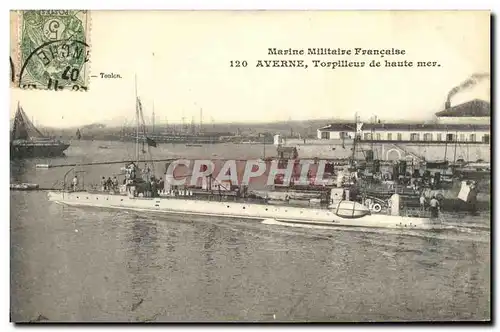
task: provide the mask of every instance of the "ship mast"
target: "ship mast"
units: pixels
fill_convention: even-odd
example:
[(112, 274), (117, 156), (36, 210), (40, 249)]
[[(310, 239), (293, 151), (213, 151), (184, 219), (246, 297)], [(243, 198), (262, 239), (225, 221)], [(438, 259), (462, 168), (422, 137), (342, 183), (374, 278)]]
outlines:
[(356, 148), (358, 136), (358, 116), (356, 112), (355, 117), (355, 130), (353, 143), (352, 154), (352, 162), (354, 165), (355, 156), (356, 152)]
[(135, 89), (136, 109), (136, 152), (137, 168), (139, 165), (139, 160), (140, 156), (139, 151), (139, 107), (138, 103), (137, 84), (137, 77), (135, 74)]
[(456, 160), (457, 147), (458, 137), (458, 131), (456, 131), (455, 136), (455, 140), (454, 155), (454, 159), (453, 157), (454, 161), (453, 161), (455, 164)]
[(201, 107), (200, 110), (200, 117), (199, 121), (200, 123), (199, 132), (201, 133), (203, 130), (203, 111)]
[[(155, 105), (154, 100), (155, 92), (153, 87), (153, 94), (152, 113), (152, 132), (154, 136), (155, 130)], [(152, 52), (152, 64), (153, 68), (152, 72), (152, 76), (154, 84), (156, 83), (154, 75), (155, 61), (155, 54), (156, 53)]]
[[(444, 160), (446, 163), (447, 151), (447, 142), (448, 144), (447, 139), (445, 135), (445, 147), (444, 156)], [(444, 134), (447, 135), (447, 134), (448, 133)]]
[(154, 104), (154, 100), (153, 102), (152, 118), (152, 131), (154, 134), (155, 130), (155, 115)]

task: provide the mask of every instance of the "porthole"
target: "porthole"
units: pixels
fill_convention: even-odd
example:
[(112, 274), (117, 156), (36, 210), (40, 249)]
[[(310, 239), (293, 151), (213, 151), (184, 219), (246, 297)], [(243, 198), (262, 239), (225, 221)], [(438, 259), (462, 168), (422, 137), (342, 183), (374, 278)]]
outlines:
[(228, 208), (231, 206), (227, 205), (227, 209)]
[(244, 209), (247, 207), (243, 206), (243, 210)]
[(123, 201), (123, 199), (120, 200)]
[(78, 199), (79, 199), (79, 196), (75, 197)]
[(268, 208), (266, 208), (265, 211), (268, 211)]

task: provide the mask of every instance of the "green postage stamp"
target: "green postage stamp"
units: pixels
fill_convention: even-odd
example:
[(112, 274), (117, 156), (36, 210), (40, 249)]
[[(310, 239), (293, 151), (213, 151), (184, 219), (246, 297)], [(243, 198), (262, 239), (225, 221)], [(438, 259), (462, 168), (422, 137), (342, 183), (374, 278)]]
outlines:
[(90, 31), (90, 11), (84, 10), (27, 10), (29, 11), (11, 11), (10, 33), (11, 51), (10, 59), (11, 73), (11, 87), (22, 89), (87, 91), (89, 79)]

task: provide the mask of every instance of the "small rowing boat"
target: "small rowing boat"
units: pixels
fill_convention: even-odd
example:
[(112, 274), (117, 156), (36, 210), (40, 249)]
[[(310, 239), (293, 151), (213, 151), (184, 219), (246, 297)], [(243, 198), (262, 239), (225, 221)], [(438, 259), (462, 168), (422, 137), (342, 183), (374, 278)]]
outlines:
[(28, 183), (19, 183), (17, 184), (10, 184), (10, 189), (13, 190), (35, 190), (39, 188), (39, 186), (38, 184)]
[(51, 165), (49, 164), (36, 164), (35, 168), (36, 167), (38, 169), (47, 169), (51, 167)]

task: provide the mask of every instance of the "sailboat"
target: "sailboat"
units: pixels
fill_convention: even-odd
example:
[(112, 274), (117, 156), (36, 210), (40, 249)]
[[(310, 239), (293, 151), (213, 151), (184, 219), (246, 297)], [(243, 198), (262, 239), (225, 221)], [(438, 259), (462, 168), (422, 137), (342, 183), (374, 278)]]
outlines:
[(64, 142), (47, 137), (38, 130), (30, 120), (18, 102), (18, 104), (11, 133), (10, 150), (11, 158), (46, 157), (52, 157), (64, 155), (62, 154), (70, 145)]

